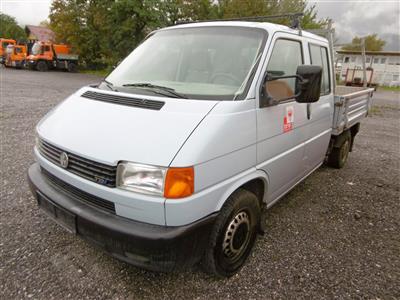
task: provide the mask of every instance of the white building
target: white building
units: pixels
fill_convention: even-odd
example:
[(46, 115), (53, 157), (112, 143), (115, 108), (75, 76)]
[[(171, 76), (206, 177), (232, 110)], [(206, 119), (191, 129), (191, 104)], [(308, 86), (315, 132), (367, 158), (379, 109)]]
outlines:
[[(372, 68), (373, 72), (372, 82), (379, 85), (389, 85), (395, 81), (400, 82), (400, 51), (366, 51), (366, 64), (367, 68)], [(347, 69), (362, 68), (362, 57), (360, 51), (337, 50), (336, 57), (336, 69), (341, 75), (341, 80), (345, 77)]]

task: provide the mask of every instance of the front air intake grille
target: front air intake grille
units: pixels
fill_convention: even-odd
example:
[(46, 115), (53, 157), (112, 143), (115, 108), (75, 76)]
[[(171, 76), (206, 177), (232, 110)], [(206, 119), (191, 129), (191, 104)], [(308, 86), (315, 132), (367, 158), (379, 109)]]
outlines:
[(96, 207), (115, 214), (115, 207), (114, 203), (100, 198), (85, 192), (63, 181), (58, 178), (43, 168), (41, 168), (42, 173), (49, 182), (54, 186), (63, 192), (67, 195), (79, 201)]
[[(38, 149), (41, 155), (53, 163), (76, 175), (105, 186), (112, 187), (116, 187), (116, 174), (117, 166), (111, 166), (97, 162), (84, 158), (63, 150), (42, 140), (40, 140), (38, 144)], [(66, 165), (62, 166), (61, 163), (61, 157), (62, 153), (68, 157)]]
[(96, 100), (106, 102), (123, 105), (136, 107), (146, 109), (156, 110), (160, 110), (164, 106), (165, 102), (146, 99), (142, 99), (134, 98), (124, 96), (105, 94), (91, 91), (87, 91), (80, 96), (93, 100)]

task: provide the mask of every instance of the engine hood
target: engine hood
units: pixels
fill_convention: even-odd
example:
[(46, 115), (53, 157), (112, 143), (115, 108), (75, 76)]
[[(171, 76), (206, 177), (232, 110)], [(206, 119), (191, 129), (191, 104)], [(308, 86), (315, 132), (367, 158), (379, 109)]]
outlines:
[[(67, 151), (89, 159), (108, 164), (115, 165), (122, 160), (161, 166), (168, 166), (185, 141), (196, 127), (218, 102), (214, 101), (205, 101), (154, 97), (115, 92), (111, 92), (85, 87), (73, 94), (45, 116), (37, 127), (39, 137), (46, 141)], [(81, 96), (86, 92), (95, 92), (103, 94), (106, 99), (114, 95), (135, 98), (161, 101), (165, 103), (160, 110), (154, 110), (89, 99)]]

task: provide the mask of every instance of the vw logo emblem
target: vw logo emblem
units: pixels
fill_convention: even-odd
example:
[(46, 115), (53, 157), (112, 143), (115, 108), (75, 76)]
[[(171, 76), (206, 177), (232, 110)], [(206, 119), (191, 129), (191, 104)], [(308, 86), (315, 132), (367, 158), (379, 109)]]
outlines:
[(67, 153), (63, 152), (60, 155), (60, 164), (63, 168), (67, 168), (68, 166), (69, 161), (69, 157), (68, 157)]

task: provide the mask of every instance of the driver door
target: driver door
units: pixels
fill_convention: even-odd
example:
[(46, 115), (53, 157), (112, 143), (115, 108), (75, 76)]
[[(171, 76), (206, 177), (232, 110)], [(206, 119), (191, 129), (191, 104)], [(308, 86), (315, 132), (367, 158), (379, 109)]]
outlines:
[[(268, 201), (272, 202), (278, 199), (300, 180), (305, 174), (305, 164), (304, 141), (307, 135), (306, 125), (308, 120), (307, 117), (306, 104), (297, 103), (294, 98), (295, 90), (295, 78), (277, 80), (269, 81), (261, 88), (265, 89), (268, 96), (272, 97), (276, 100), (283, 99), (288, 99), (283, 101), (276, 101), (273, 106), (262, 107), (260, 100), (257, 110), (257, 167), (265, 171), (268, 175), (269, 180), (268, 195)], [(267, 71), (269, 75), (282, 76), (295, 75), (298, 66), (304, 64), (303, 49), (303, 43), (296, 34), (292, 36), (276, 34), (273, 39), (271, 52), (267, 56), (263, 74)]]

